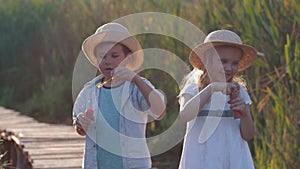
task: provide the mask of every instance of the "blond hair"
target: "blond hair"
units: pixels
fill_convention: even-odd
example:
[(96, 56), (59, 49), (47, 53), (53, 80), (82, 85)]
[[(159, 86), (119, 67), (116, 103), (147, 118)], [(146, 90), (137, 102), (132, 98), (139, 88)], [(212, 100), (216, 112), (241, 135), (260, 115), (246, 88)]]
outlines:
[[(206, 70), (202, 70), (195, 68), (191, 71), (191, 72), (184, 77), (180, 86), (180, 89), (182, 89), (186, 86), (192, 83), (193, 83), (197, 84), (200, 89), (202, 89), (206, 87), (210, 82), (207, 71)], [(246, 83), (243, 77), (238, 75), (235, 75), (230, 82), (236, 82), (243, 86), (244, 88), (248, 87), (246, 85)]]

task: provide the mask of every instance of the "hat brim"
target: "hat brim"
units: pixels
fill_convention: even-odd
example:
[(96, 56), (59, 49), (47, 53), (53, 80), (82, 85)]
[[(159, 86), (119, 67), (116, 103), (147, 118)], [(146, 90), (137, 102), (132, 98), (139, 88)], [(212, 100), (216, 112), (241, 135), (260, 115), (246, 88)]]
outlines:
[(201, 70), (205, 70), (205, 66), (202, 61), (204, 55), (207, 50), (218, 46), (233, 46), (238, 48), (242, 50), (243, 51), (243, 55), (240, 61), (239, 62), (239, 66), (238, 71), (242, 71), (246, 69), (253, 63), (257, 56), (257, 52), (256, 49), (251, 46), (242, 44), (232, 43), (220, 41), (213, 41), (215, 42), (210, 42), (201, 44), (195, 47), (192, 51), (189, 57), (189, 60), (192, 66)]
[(130, 49), (132, 53), (132, 58), (130, 63), (126, 65), (127, 68), (134, 71), (138, 69), (139, 69), (143, 62), (143, 58), (144, 58), (142, 49), (138, 41), (131, 35), (127, 33), (116, 31), (103, 31), (101, 32), (90, 36), (83, 42), (82, 47), (82, 49), (85, 55), (92, 65), (98, 68), (99, 61), (95, 55), (94, 51), (97, 45), (104, 43), (110, 42), (111, 43), (119, 43), (124, 45)]

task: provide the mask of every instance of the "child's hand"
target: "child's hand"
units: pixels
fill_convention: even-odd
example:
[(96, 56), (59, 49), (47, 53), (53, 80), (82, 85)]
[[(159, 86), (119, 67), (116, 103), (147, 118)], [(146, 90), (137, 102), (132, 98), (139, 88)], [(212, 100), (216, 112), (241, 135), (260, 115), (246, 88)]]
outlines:
[[(229, 94), (230, 98), (230, 99), (228, 103), (231, 103), (231, 101), (237, 98), (239, 94), (239, 92), (231, 92), (230, 96)], [(233, 111), (234, 115), (233, 113), (234, 119), (240, 118), (240, 113), (237, 111)]]
[(78, 128), (80, 128), (84, 130), (85, 133), (88, 130), (90, 123), (94, 120), (93, 111), (92, 109), (87, 109), (87, 111), (86, 112), (82, 112), (78, 114), (77, 119), (78, 120), (76, 124)]
[(234, 82), (230, 83), (227, 83), (227, 87), (226, 92), (227, 95), (234, 95), (235, 98), (239, 93), (239, 87), (240, 87), (238, 83)]
[(215, 82), (213, 83), (212, 84), (212, 88), (213, 92), (220, 91), (224, 94), (229, 95), (234, 92), (238, 92), (239, 91), (239, 87), (238, 83), (234, 82), (229, 83), (223, 82)]
[(132, 81), (133, 79), (137, 74), (134, 72), (125, 67), (119, 67), (114, 70), (112, 83), (114, 84), (118, 84), (123, 82), (126, 81)]
[(93, 111), (93, 110), (89, 108), (88, 110), (87, 108), (86, 114), (89, 119), (94, 120)]
[(230, 109), (233, 111), (234, 115), (234, 119), (243, 117), (247, 115), (246, 112), (246, 105), (243, 100), (238, 93), (233, 93), (231, 94), (230, 95), (230, 101), (228, 102), (230, 105)]

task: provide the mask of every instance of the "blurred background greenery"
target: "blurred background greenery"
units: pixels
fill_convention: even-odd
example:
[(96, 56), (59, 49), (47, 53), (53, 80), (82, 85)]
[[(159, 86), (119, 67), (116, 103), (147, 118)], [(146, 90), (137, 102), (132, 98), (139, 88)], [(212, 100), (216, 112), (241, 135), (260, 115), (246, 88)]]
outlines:
[[(139, 1), (131, 0), (24, 0), (0, 0), (0, 89), (0, 105), (17, 110), (38, 120), (51, 123), (71, 124), (72, 98), (72, 79), (75, 63), (81, 48), (81, 44), (84, 39), (95, 31), (98, 26), (127, 15), (142, 12), (162, 12), (178, 16), (191, 22), (206, 34), (213, 30), (220, 29), (228, 29), (237, 32), (245, 43), (253, 46), (265, 55), (265, 59), (257, 59), (252, 67), (244, 72), (253, 104), (251, 108), (256, 128), (259, 133), (250, 144), (256, 168), (277, 169), (300, 169), (300, 122), (299, 118), (300, 112), (299, 106), (300, 94), (300, 49), (299, 45), (300, 4), (299, 0), (204, 0), (200, 1), (192, 0), (188, 1), (170, 0), (143, 0)], [(166, 93), (168, 101), (166, 117), (162, 121), (149, 123), (148, 135), (153, 135), (163, 132), (174, 122), (178, 114), (178, 105), (176, 97), (179, 91), (178, 85), (174, 79), (168, 74), (158, 70), (147, 70), (140, 73)], [(138, 35), (137, 38), (144, 48), (162, 48), (175, 54), (188, 64), (188, 56), (190, 49), (177, 40), (161, 35)], [(181, 152), (177, 152), (177, 160)]]

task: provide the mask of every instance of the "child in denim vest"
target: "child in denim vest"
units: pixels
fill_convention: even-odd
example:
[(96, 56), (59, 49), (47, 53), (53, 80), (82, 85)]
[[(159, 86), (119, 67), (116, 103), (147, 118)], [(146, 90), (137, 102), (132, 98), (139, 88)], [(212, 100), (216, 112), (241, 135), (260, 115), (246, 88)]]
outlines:
[(117, 23), (107, 23), (98, 28), (96, 33), (87, 38), (83, 43), (82, 47), (83, 51), (88, 59), (94, 66), (98, 68), (101, 74), (86, 84), (75, 101), (73, 113), (73, 119), (76, 130), (80, 135), (86, 136), (86, 144), (84, 156), (84, 169), (91, 169), (101, 168), (105, 169), (120, 168), (128, 169), (132, 168), (141, 169), (146, 169), (151, 168), (151, 157), (146, 143), (145, 132), (147, 121), (149, 115), (156, 119), (161, 119), (164, 114), (166, 106), (164, 100), (164, 96), (146, 79), (133, 72), (138, 69), (143, 62), (143, 53), (140, 45), (136, 39), (131, 35), (125, 27)]

